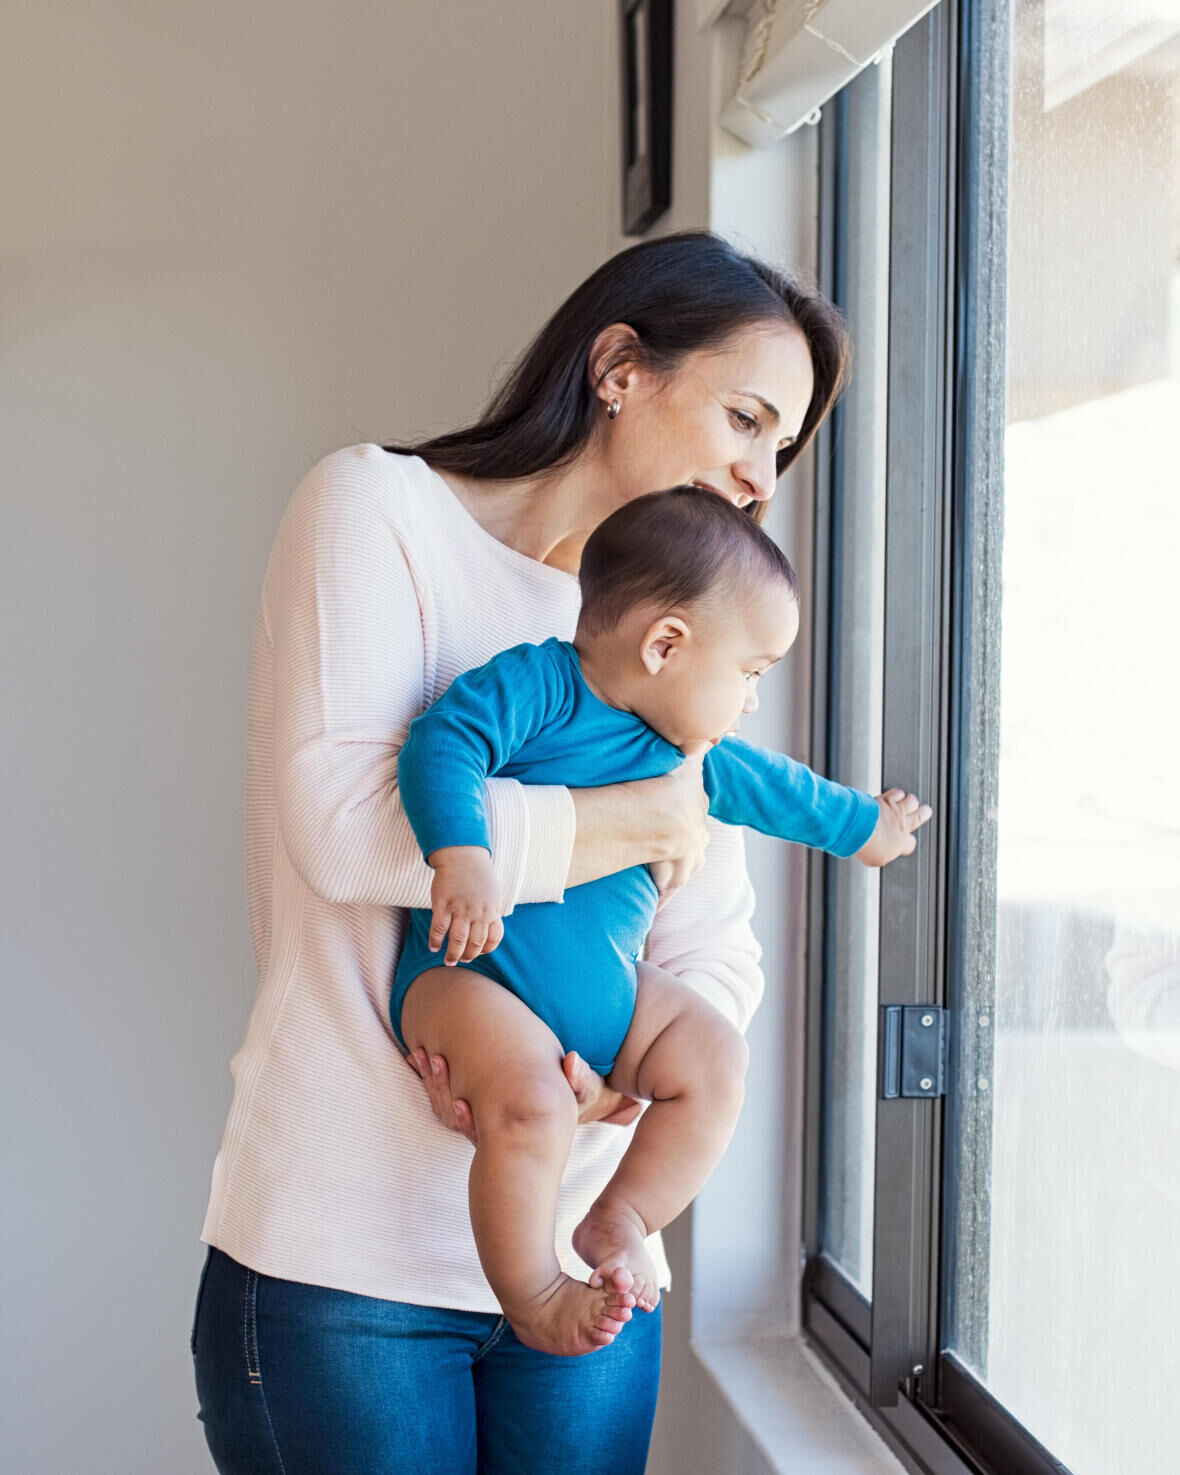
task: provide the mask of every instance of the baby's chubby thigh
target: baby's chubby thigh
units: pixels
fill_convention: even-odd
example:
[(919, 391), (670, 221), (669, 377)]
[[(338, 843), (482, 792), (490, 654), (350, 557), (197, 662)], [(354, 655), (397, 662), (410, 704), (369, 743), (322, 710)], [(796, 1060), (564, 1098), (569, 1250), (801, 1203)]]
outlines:
[(452, 1096), (469, 1101), (478, 1132), (546, 1129), (562, 1140), (572, 1138), (577, 1118), (577, 1103), (562, 1070), (563, 1048), (554, 1031), (506, 987), (472, 968), (461, 966), (428, 968), (411, 983), (402, 1002), (400, 1030), (410, 1052), (420, 1047), (447, 1060)]
[(720, 1111), (740, 1109), (749, 1058), (748, 1046), (741, 1032), (716, 1008), (686, 984), (651, 968), (640, 972), (633, 1018), (608, 1080), (612, 1088), (645, 1101), (663, 1101), (700, 1095), (712, 1101)]

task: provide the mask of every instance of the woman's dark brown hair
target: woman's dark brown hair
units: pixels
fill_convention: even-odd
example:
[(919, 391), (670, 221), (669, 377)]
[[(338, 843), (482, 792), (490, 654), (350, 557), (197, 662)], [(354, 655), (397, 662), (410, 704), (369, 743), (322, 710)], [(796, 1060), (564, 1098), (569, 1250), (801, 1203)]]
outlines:
[[(763, 324), (788, 324), (799, 328), (810, 348), (815, 386), (797, 440), (777, 455), (780, 475), (808, 444), (846, 382), (849, 362), (848, 336), (839, 310), (820, 291), (738, 250), (711, 232), (690, 231), (645, 241), (612, 257), (579, 286), (548, 320), (474, 425), (410, 445), (389, 445), (387, 451), (420, 456), (437, 469), (477, 478), (512, 479), (533, 476), (568, 465), (585, 447), (600, 420), (601, 408), (587, 369), (592, 345), (607, 326), (621, 322), (634, 329), (639, 345), (628, 353), (653, 373), (672, 373), (691, 352), (720, 348), (738, 331)], [(760, 523), (767, 504), (755, 501), (746, 511)]]

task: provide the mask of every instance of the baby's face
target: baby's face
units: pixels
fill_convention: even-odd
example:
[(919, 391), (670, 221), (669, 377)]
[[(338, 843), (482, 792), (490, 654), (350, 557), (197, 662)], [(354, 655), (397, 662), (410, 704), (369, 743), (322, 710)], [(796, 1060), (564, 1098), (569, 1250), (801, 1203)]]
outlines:
[(799, 629), (799, 607), (784, 584), (775, 582), (758, 591), (745, 607), (693, 623), (691, 636), (647, 687), (644, 718), (670, 742), (688, 751), (710, 746), (738, 728), (742, 715), (756, 711), (758, 679), (791, 648)]

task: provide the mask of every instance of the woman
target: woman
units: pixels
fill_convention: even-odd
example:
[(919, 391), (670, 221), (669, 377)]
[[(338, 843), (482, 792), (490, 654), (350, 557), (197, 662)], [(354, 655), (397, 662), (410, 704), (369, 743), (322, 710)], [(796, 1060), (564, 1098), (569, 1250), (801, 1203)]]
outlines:
[[(761, 517), (780, 473), (808, 442), (843, 384), (847, 347), (839, 316), (826, 300), (702, 232), (644, 242), (606, 262), (556, 312), (477, 425), (412, 447), (354, 447), (327, 457), (305, 477), (286, 512), (268, 568), (255, 640), (248, 767), (248, 894), (261, 987), (234, 1070), (235, 1096), (215, 1169), (192, 1341), (208, 1444), (223, 1475), (526, 1474), (640, 1475), (645, 1463), (658, 1382), (660, 1313), (636, 1314), (610, 1348), (578, 1359), (544, 1356), (515, 1341), (481, 1275), (467, 1216), (466, 1177), (477, 1121), (448, 1094), (445, 1061), (413, 1060), (421, 1084), (399, 1063), (386, 1008), (407, 907), (428, 905), (430, 878), (398, 801), (397, 755), (411, 720), (462, 672), (510, 645), (573, 633), (580, 548), (602, 518), (640, 493), (693, 481)], [(649, 862), (665, 897), (642, 964), (688, 981), (744, 1029), (762, 991), (740, 832), (706, 822), (699, 763), (662, 778), (583, 791), (489, 783), (495, 859), (508, 906), (560, 899), (566, 887)], [(558, 1221), (558, 1253), (567, 1272), (584, 1275), (568, 1236), (621, 1157), (636, 1107), (611, 1094), (576, 1056), (565, 1064), (585, 1124), (571, 1154)]]

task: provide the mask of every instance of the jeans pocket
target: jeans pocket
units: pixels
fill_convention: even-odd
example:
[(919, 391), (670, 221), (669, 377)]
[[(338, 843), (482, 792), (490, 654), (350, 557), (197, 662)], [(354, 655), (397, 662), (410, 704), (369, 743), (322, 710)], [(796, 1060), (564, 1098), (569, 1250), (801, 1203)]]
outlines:
[(213, 1251), (208, 1247), (200, 1276), (196, 1296), (192, 1325), (190, 1335), (190, 1352), (195, 1361), (196, 1355), (196, 1349), (200, 1312)]

